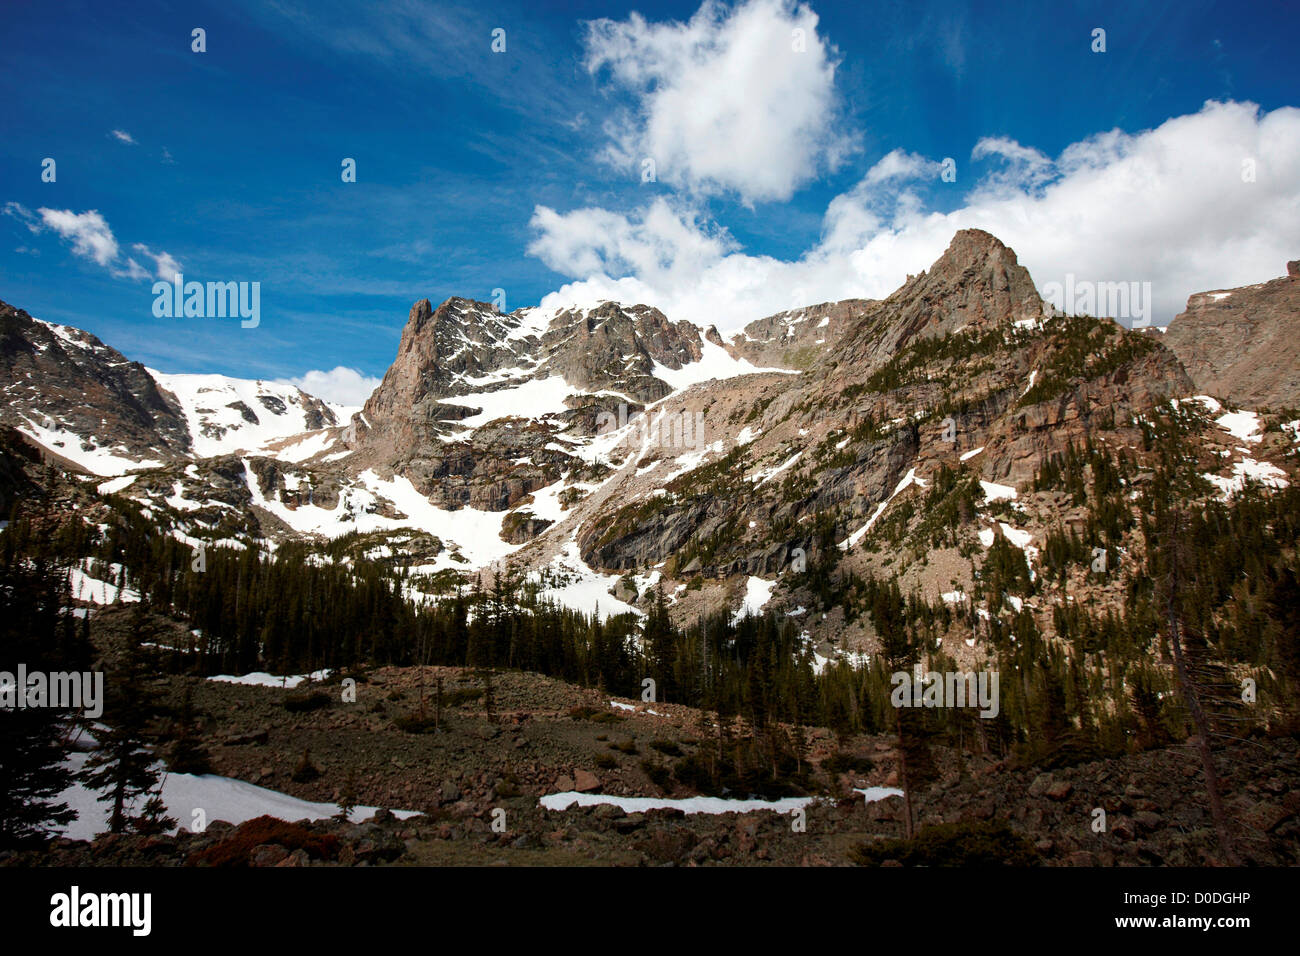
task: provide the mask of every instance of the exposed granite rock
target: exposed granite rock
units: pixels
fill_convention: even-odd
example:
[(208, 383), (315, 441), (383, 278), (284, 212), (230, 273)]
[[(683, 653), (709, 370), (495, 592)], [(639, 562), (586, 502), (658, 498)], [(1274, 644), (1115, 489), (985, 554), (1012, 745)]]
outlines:
[(1288, 276), (1243, 288), (1198, 293), (1189, 298), (1186, 310), (1171, 322), (1164, 337), (1165, 344), (1176, 353), (1193, 379), (1198, 390), (1247, 407), (1293, 408), (1300, 405), (1300, 278), (1296, 260), (1288, 263)]
[(23, 311), (0, 301), (0, 387), (4, 393), (0, 422), (16, 426), (33, 426), (70, 432), (67, 440), (92, 445), (128, 458), (167, 460), (186, 454), (191, 446), (187, 423), (176, 400), (162, 391), (143, 365), (129, 360), (88, 332), (41, 322)]

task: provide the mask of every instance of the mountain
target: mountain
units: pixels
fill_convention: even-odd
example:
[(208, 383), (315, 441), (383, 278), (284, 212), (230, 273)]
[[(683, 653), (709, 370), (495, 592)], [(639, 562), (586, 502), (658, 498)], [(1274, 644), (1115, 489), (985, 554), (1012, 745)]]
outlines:
[(852, 299), (825, 303), (775, 314), (752, 322), (730, 340), (729, 349), (734, 355), (744, 358), (758, 366), (777, 366), (788, 369), (804, 369), (840, 339), (845, 327), (860, 318), (877, 303), (873, 300)]
[[(1165, 335), (1045, 306), (1015, 252), (986, 231), (961, 230), (937, 260), (883, 299), (823, 303), (755, 320), (730, 340), (641, 304), (500, 312), (475, 300), (415, 301), (382, 384), (351, 417), (291, 388), (230, 378), (152, 373), (90, 336), (4, 309), (5, 423), (0, 423), (0, 571), (26, 581), (43, 573), (106, 650), (148, 632), (152, 667), (193, 700), (218, 773), (278, 787), (298, 798), (338, 800), (354, 771), (372, 802), (436, 812), (438, 847), (463, 820), (470, 836), (502, 796), (523, 797), (513, 818), (529, 840), (552, 841), (546, 799), (646, 797), (789, 797), (806, 802), (825, 861), (894, 861), (941, 837), (912, 825), (945, 823), (938, 860), (971, 843), (1060, 864), (1294, 863), (1300, 804), (1283, 796), (1294, 776), (1300, 678), (1300, 420), (1296, 419), (1293, 279), (1199, 297)], [(629, 862), (716, 860), (725, 837), (742, 857), (758, 847), (742, 827), (702, 828), (696, 852), (678, 821), (599, 810), (611, 851), (637, 832)], [(898, 707), (896, 678), (923, 673), (973, 680), (993, 696)], [(265, 672), (355, 679), (364, 707), (329, 689), (278, 690)], [(807, 838), (798, 836), (763, 859), (809, 862)], [(1224, 814), (1199, 802), (1217, 761)], [(1100, 805), (1110, 813), (1104, 835), (1080, 826)], [(259, 838), (231, 858), (276, 857)], [(188, 839), (170, 843), (177, 857), (213, 848)], [(1199, 737), (1199, 770), (1186, 757)], [(27, 601), (33, 623), (50, 616)]]
[(183, 411), (173, 397), (166, 395), (142, 364), (130, 361), (90, 333), (37, 320), (25, 312), (0, 301), (0, 384), (5, 396), (0, 422), (9, 424), (79, 467), (97, 474), (116, 474), (129, 467), (165, 461), (188, 453), (191, 443)]
[(1246, 287), (1197, 293), (1189, 298), (1186, 310), (1170, 323), (1164, 337), (1166, 345), (1175, 352), (1193, 378), (1199, 390), (1247, 407), (1267, 406), (1296, 408), (1300, 391), (1300, 261), (1290, 261), (1284, 277)]
[(672, 323), (657, 309), (606, 302), (589, 309), (561, 309), (548, 314), (529, 308), (501, 316), (489, 304), (454, 298), (433, 309), (428, 299), (413, 305), (393, 364), (343, 438), (353, 454), (347, 462), (352, 471), (374, 466), (382, 474), (400, 473), (439, 507), (501, 511), (556, 480), (576, 463), (575, 450), (595, 434), (602, 413), (626, 419), (701, 377), (737, 375), (755, 371), (750, 364), (727, 354), (715, 329), (702, 332), (687, 321)]
[[(758, 375), (703, 386), (668, 399), (655, 409), (663, 420), (703, 410), (704, 441), (689, 449), (635, 435), (604, 458), (618, 469), (553, 532), (574, 535), (583, 561), (604, 572), (654, 574), (676, 582), (685, 615), (724, 603), (733, 608), (755, 605), (752, 593), (779, 594), (801, 564), (889, 573), (892, 551), (872, 553), (874, 532), (898, 510), (904, 523), (889, 534), (922, 535), (911, 560), (893, 571), (931, 595), (973, 585), (970, 562), (986, 533), (1006, 537), (996, 516), (1048, 459), (1109, 430), (1119, 444), (1135, 441), (1136, 420), (1162, 401), (1190, 394), (1193, 386), (1174, 355), (1158, 343), (1106, 320), (1051, 316), (1013, 252), (985, 232), (960, 232), (939, 261), (882, 302), (847, 305), (842, 327), (798, 375)], [(978, 489), (948, 547), (931, 550), (918, 526), (927, 508), (954, 508), (933, 487), (946, 469), (961, 477), (941, 480)], [(1047, 503), (1031, 509), (1021, 502), (1013, 538), (1038, 541), (1057, 514)], [(863, 646), (870, 636), (833, 620), (810, 622), (809, 638)], [(765, 330), (768, 345), (790, 336), (779, 318), (745, 331)], [(780, 602), (791, 609), (809, 604), (806, 594), (792, 589)]]
[(29, 314), (0, 301), (0, 385), (6, 397), (0, 420), (84, 471), (103, 476), (113, 476), (174, 461), (199, 459), (266, 447), (303, 433), (335, 426), (350, 410), (330, 405), (292, 386), (213, 375), (161, 373), (129, 360), (88, 332), (32, 318)]
[(182, 411), (189, 435), (189, 447), (195, 457), (203, 458), (260, 448), (302, 434), (336, 426), (351, 410), (322, 401), (293, 386), (259, 380), (248, 380), (213, 374), (172, 374), (147, 370), (161, 389), (175, 399)]
[[(425, 575), (467, 575), (508, 562), (543, 581), (554, 600), (588, 612), (643, 614), (654, 591), (666, 590), (674, 617), (777, 606), (801, 614), (807, 639), (827, 655), (867, 650), (875, 639), (869, 620), (807, 614), (814, 599), (804, 572), (890, 576), (928, 596), (974, 593), (993, 541), (1012, 542), (1033, 562), (1059, 527), (1089, 528), (1088, 507), (1064, 506), (1042, 476), (1079, 449), (1123, 457), (1151, 446), (1150, 421), (1171, 410), (1196, 418), (1190, 440), (1208, 493), (1231, 495), (1251, 481), (1282, 487), (1295, 476), (1294, 437), (1278, 421), (1191, 397), (1208, 389), (1179, 362), (1177, 322), (1165, 337), (1126, 330), (1111, 320), (1062, 315), (1045, 306), (1014, 252), (986, 231), (962, 230), (939, 259), (884, 299), (825, 303), (756, 320), (730, 340), (641, 304), (498, 312), (491, 304), (460, 298), (412, 305), (392, 366), (364, 406), (350, 417), (290, 387), (211, 376), (165, 375), (134, 365), (96, 339), (7, 310), (8, 421), (56, 454), (75, 443), (32, 425), (40, 411), (94, 450), (116, 443), (112, 461), (81, 459), (102, 475), (127, 474), (97, 485), (170, 517), (178, 538), (325, 542), (355, 532), (366, 544), (358, 551)], [(1221, 297), (1244, 304), (1260, 342), (1281, 335), (1296, 316), (1289, 279)], [(1287, 353), (1278, 349), (1269, 401), (1287, 398)], [(1133, 490), (1149, 479), (1156, 461), (1142, 452), (1131, 461)], [(102, 398), (83, 409), (68, 398), (75, 387)], [(32, 386), (37, 361), (59, 388)], [(121, 423), (107, 413), (115, 402), (133, 413)]]

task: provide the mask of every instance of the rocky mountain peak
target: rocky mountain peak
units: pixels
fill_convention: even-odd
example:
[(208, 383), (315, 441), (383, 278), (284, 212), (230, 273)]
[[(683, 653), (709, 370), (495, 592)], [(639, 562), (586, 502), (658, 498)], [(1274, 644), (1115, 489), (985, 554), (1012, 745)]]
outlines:
[(0, 377), (5, 399), (0, 412), (0, 422), (12, 425), (41, 440), (55, 452), (79, 463), (119, 459), (162, 460), (187, 453), (191, 443), (180, 406), (160, 389), (144, 366), (127, 358), (89, 332), (38, 320), (23, 311), (0, 301)]
[(972, 328), (990, 327), (1042, 316), (1043, 304), (1028, 270), (1021, 266), (1014, 251), (991, 234), (975, 228), (958, 231), (945, 251), (928, 270), (910, 277), (900, 288), (868, 311), (847, 335), (842, 349), (837, 349), (831, 361), (838, 364), (849, 362), (862, 369), (876, 366), (917, 337), (946, 335)]
[(671, 322), (657, 308), (606, 301), (591, 308), (568, 308), (545, 314), (537, 309), (521, 309), (502, 315), (490, 304), (452, 296), (435, 309), (427, 298), (417, 301), (411, 308), (395, 361), (364, 407), (363, 426), (380, 431), (408, 428), (410, 421), (443, 423), (464, 416), (439, 400), (492, 392), (528, 381), (559, 376), (577, 391), (614, 390), (641, 404), (668, 395), (671, 387), (653, 375), (657, 364), (675, 370), (702, 357), (701, 331), (687, 321)]
[(674, 370), (702, 358), (701, 331), (688, 321), (671, 322), (658, 309), (644, 305), (627, 306), (613, 302), (605, 302), (590, 310), (574, 310), (562, 313), (554, 319), (542, 342), (546, 355), (545, 368), (561, 375), (572, 385), (589, 390), (611, 389), (620, 391), (639, 402), (654, 401), (667, 395), (671, 389), (661, 380), (654, 377), (655, 363)]
[(1287, 263), (1288, 276), (1241, 288), (1200, 292), (1189, 297), (1187, 308), (1170, 323), (1163, 342), (1178, 356), (1199, 390), (1240, 405), (1291, 407), (1300, 391), (1300, 281), (1300, 260)]
[(998, 322), (1011, 318), (1037, 317), (1041, 312), (1042, 304), (1030, 274), (1018, 261), (1015, 252), (990, 233), (977, 229), (966, 229), (957, 232), (946, 250), (927, 271), (913, 277), (886, 301), (915, 302), (916, 313), (944, 326), (944, 331), (954, 331), (947, 325)]

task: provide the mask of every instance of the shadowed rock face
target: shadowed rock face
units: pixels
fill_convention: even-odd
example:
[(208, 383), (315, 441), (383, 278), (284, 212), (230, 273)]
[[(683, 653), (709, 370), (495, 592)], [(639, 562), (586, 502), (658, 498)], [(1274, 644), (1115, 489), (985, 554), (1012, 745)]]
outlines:
[(1189, 298), (1186, 310), (1172, 321), (1164, 337), (1165, 344), (1179, 356), (1199, 390), (1215, 395), (1235, 404), (1251, 407), (1264, 406), (1292, 408), (1300, 404), (1300, 260), (1287, 264), (1289, 276), (1242, 288), (1198, 293)]
[(132, 362), (88, 332), (60, 326), (59, 332), (21, 310), (0, 301), (0, 387), (5, 392), (0, 421), (12, 425), (60, 426), (76, 436), (93, 436), (99, 446), (119, 448), (125, 457), (166, 460), (186, 453), (190, 446), (188, 428), (180, 407), (156, 383), (142, 364)]

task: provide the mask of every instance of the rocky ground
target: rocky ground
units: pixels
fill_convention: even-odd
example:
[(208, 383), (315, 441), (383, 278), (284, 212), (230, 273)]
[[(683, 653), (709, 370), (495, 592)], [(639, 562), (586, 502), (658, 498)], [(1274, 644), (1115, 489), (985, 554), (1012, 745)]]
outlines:
[[(901, 800), (895, 796), (868, 804), (854, 789), (897, 784), (895, 740), (887, 736), (837, 739), (825, 729), (807, 728), (814, 792), (821, 797), (800, 817), (768, 811), (710, 816), (665, 809), (633, 814), (612, 806), (548, 810), (538, 804), (544, 794), (574, 790), (628, 796), (693, 796), (673, 779), (662, 790), (646, 772), (713, 745), (701, 732), (700, 712), (681, 705), (619, 701), (632, 710), (611, 706), (610, 697), (533, 674), (495, 673), (488, 712), (479, 675), (457, 668), (385, 669), (365, 674), (353, 703), (344, 703), (339, 683), (289, 689), (235, 685), (182, 677), (158, 681), (175, 702), (189, 685), (215, 772), (314, 801), (337, 801), (350, 790), (358, 805), (386, 808), (366, 823), (251, 821), (238, 827), (215, 820), (203, 832), (161, 836), (102, 836), (92, 843), (58, 839), (48, 849), (0, 857), (8, 865), (816, 865), (853, 863), (855, 848), (902, 836)], [(939, 778), (914, 797), (921, 825), (1005, 823), (1037, 862), (1050, 866), (1197, 865), (1221, 863), (1205, 800), (1200, 769), (1190, 746), (1178, 746), (1046, 771), (935, 747)], [(1243, 858), (1256, 866), (1300, 863), (1300, 747), (1294, 737), (1235, 741), (1217, 752), (1226, 801)], [(419, 713), (423, 681), (426, 718), (434, 715), (437, 680), (442, 680), (443, 705), (437, 731), (405, 733), (396, 722)], [(826, 763), (836, 754), (853, 756), (858, 772), (830, 773)], [(303, 779), (304, 754), (319, 776)], [(389, 810), (419, 811), (417, 816), (398, 820)], [(1105, 830), (1097, 833), (1098, 808), (1105, 811)]]

